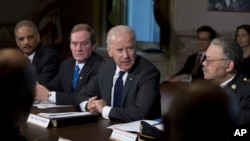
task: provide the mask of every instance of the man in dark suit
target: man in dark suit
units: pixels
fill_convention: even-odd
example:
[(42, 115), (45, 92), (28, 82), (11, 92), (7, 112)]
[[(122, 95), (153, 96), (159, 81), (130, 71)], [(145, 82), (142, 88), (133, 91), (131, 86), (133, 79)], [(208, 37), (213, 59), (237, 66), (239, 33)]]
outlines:
[(57, 52), (52, 48), (48, 47), (44, 44), (39, 43), (40, 41), (40, 36), (38, 32), (37, 28), (33, 22), (28, 20), (22, 20), (16, 24), (14, 31), (15, 33), (15, 37), (16, 43), (19, 48), (29, 59), (35, 68), (37, 76), (37, 79), (39, 83), (44, 84), (49, 82), (54, 78), (58, 71), (59, 65), (59, 56)]
[[(104, 60), (101, 56), (94, 52), (96, 39), (95, 38), (94, 30), (90, 26), (86, 24), (77, 24), (72, 28), (70, 38), (70, 47), (73, 57), (70, 57), (63, 62), (56, 77), (49, 83), (44, 86), (37, 84), (36, 91), (37, 89), (36, 96), (36, 100), (48, 101), (61, 105), (75, 105), (75, 97), (76, 93), (80, 91), (96, 74), (99, 66)], [(74, 87), (73, 83), (74, 73), (76, 66), (79, 66), (78, 76), (76, 76), (77, 81)]]
[(226, 38), (214, 38), (216, 39), (212, 40), (206, 52), (206, 59), (202, 64), (203, 66), (204, 78), (213, 82), (219, 85), (234, 95), (237, 102), (238, 103), (241, 110), (240, 113), (240, 119), (239, 123), (242, 124), (250, 124), (250, 82), (249, 78), (244, 75), (244, 74), (240, 72), (240, 69), (242, 65), (243, 58), (243, 54), (242, 50), (238, 44), (232, 39)]
[(198, 50), (198, 52), (193, 54), (188, 57), (184, 65), (180, 71), (173, 75), (169, 76), (167, 76), (166, 81), (172, 81), (170, 82), (179, 81), (186, 81), (190, 82), (195, 79), (203, 78), (202, 65), (202, 60), (204, 60), (205, 52), (207, 48), (209, 45), (210, 41), (216, 37), (216, 32), (212, 27), (208, 26), (202, 26), (197, 29), (197, 31), (196, 42)]
[[(88, 111), (92, 113), (101, 113), (104, 119), (119, 120), (126, 122), (145, 119), (153, 119), (161, 117), (160, 97), (159, 88), (160, 72), (152, 63), (140, 56), (136, 55), (136, 39), (135, 35), (134, 30), (127, 26), (119, 25), (114, 27), (108, 32), (107, 37), (107, 50), (109, 55), (113, 59), (108, 60), (101, 64), (96, 77), (85, 86), (78, 94), (76, 98), (76, 103), (82, 111)], [(118, 89), (116, 85), (120, 77), (123, 85)], [(118, 90), (121, 90), (121, 98), (119, 102), (118, 94), (119, 96)], [(119, 75), (123, 73), (123, 76)]]

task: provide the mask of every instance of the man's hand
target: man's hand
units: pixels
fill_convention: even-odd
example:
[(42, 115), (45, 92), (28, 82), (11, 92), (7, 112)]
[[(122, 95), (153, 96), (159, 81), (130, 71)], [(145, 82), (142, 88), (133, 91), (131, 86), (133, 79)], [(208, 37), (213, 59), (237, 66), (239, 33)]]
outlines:
[(102, 99), (98, 100), (95, 100), (94, 102), (96, 106), (96, 108), (98, 112), (98, 113), (102, 113), (103, 107), (106, 106), (106, 101)]
[(43, 101), (47, 101), (48, 99), (49, 90), (45, 87), (37, 82), (36, 85), (36, 91), (35, 100)]
[(96, 101), (97, 97), (98, 96), (94, 96), (94, 97), (89, 98), (87, 105), (87, 111), (91, 112), (89, 113), (97, 114), (98, 112), (96, 108), (95, 102), (93, 101)]

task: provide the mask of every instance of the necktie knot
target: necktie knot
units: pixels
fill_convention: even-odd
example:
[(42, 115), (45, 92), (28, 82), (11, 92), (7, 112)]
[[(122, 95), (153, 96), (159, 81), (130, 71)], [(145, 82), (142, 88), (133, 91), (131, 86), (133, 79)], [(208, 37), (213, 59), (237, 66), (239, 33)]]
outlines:
[(124, 71), (120, 71), (119, 73), (119, 77), (122, 77), (123, 76), (125, 72)]
[(76, 65), (75, 68), (75, 72), (78, 72), (78, 74), (80, 69), (79, 65)]

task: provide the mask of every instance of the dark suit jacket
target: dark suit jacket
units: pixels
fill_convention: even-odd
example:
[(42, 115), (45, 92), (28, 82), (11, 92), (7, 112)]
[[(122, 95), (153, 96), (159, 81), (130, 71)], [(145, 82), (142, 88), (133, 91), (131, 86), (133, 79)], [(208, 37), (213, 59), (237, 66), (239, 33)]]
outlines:
[[(187, 74), (191, 74), (193, 68), (195, 64), (198, 53), (197, 53), (190, 55), (187, 59), (184, 65), (181, 70), (177, 73), (174, 75)], [(202, 69), (202, 65), (200, 65), (198, 69), (197, 75), (192, 75), (192, 78), (195, 79), (200, 78), (204, 78), (204, 75)]]
[(238, 73), (235, 78), (224, 87), (227, 90), (229, 90), (229, 92), (233, 93), (233, 97), (234, 95), (236, 100), (239, 104), (240, 110), (240, 124), (250, 124), (250, 81), (248, 77), (242, 73)]
[[(109, 119), (121, 120), (127, 122), (144, 119), (150, 119), (159, 118), (161, 113), (161, 108), (159, 88), (160, 73), (158, 69), (151, 63), (145, 59), (137, 55), (136, 61), (133, 67), (129, 72), (123, 89), (121, 108), (112, 108), (109, 114)], [(116, 67), (115, 63), (112, 59), (106, 61), (101, 65), (96, 77), (77, 94), (76, 100), (77, 106), (80, 102), (87, 101), (89, 97), (96, 96), (105, 100), (108, 106), (112, 105), (111, 104), (111, 91), (113, 83), (113, 77), (115, 73)]]
[(242, 71), (243, 71), (245, 75), (248, 75), (246, 76), (250, 78), (250, 57), (247, 58), (244, 58), (243, 61)]
[(37, 78), (38, 82), (42, 84), (43, 85), (46, 83), (50, 82), (56, 75), (58, 71), (59, 67), (59, 56), (57, 52), (52, 48), (42, 44), (39, 44), (34, 57), (32, 63), (34, 66), (37, 74)]
[(48, 89), (52, 91), (56, 91), (56, 104), (61, 105), (65, 105), (69, 104), (70, 105), (74, 105), (75, 103), (75, 97), (76, 93), (80, 91), (96, 74), (99, 66), (104, 60), (101, 56), (93, 52), (89, 59), (85, 62), (85, 64), (80, 73), (74, 93), (71, 92), (72, 86), (72, 80), (76, 62), (73, 58), (74, 57), (70, 57), (64, 61), (61, 65), (58, 73), (56, 77), (47, 85), (45, 85)]

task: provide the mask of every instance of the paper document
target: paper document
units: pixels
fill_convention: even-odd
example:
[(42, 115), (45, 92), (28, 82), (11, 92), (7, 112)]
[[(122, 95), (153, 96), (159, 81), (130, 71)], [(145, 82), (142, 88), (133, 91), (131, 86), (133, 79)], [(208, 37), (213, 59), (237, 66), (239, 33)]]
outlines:
[(75, 106), (73, 105), (57, 105), (48, 101), (34, 101), (33, 106), (36, 106), (37, 108), (44, 109), (58, 107), (66, 107)]
[[(117, 124), (107, 127), (108, 128), (113, 129), (115, 128), (123, 130), (132, 132), (136, 132), (138, 133), (140, 132), (141, 120), (137, 121), (127, 123)], [(163, 130), (163, 124), (158, 121), (152, 120), (142, 120), (156, 127), (161, 130)]]
[(56, 118), (72, 117), (82, 116), (87, 115), (91, 115), (91, 113), (89, 112), (63, 112), (59, 113), (40, 113), (37, 115), (51, 119)]

